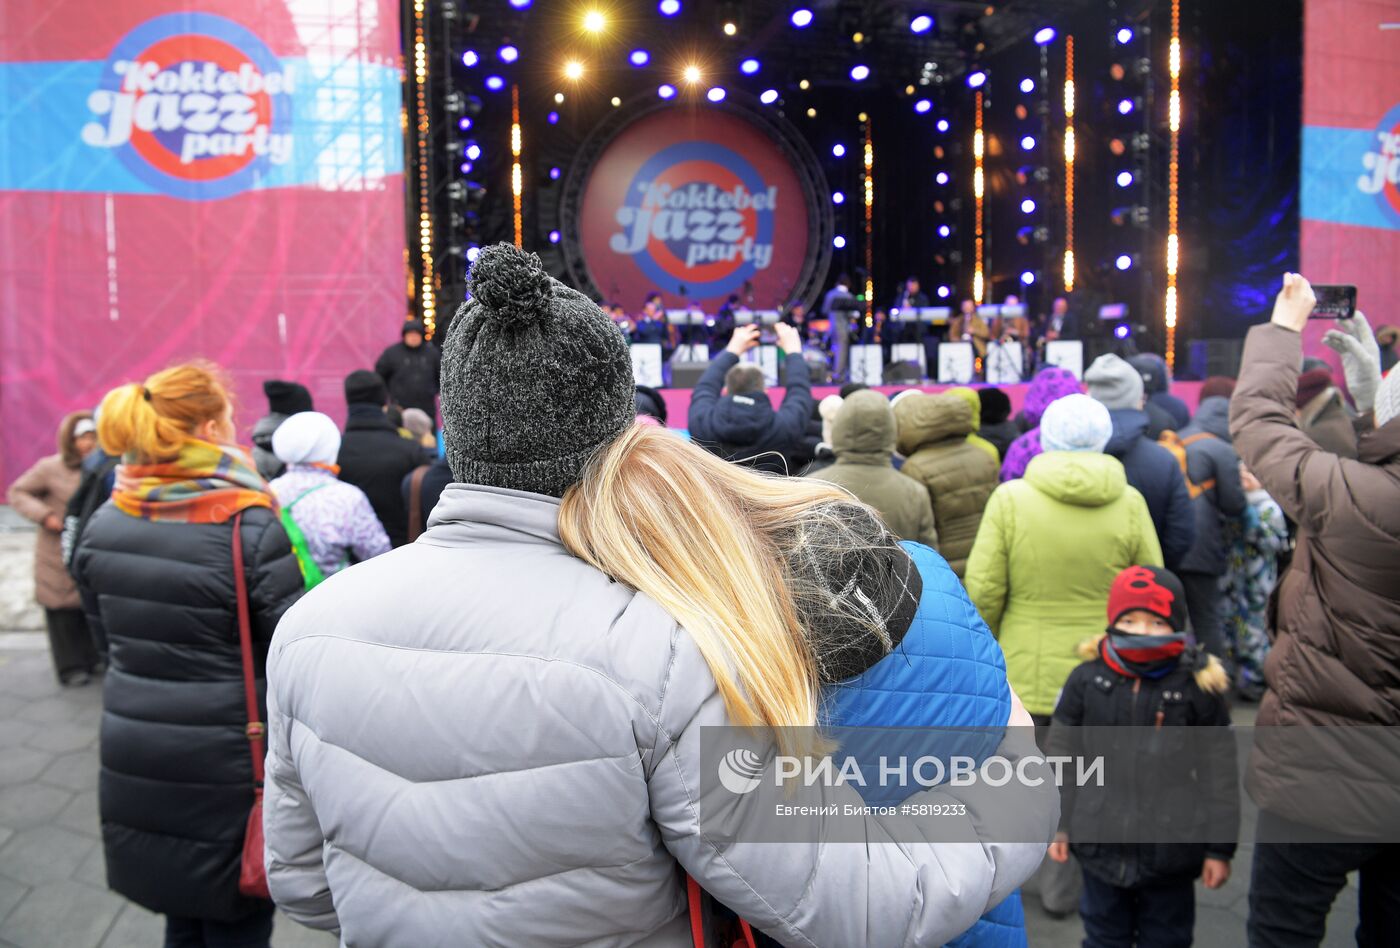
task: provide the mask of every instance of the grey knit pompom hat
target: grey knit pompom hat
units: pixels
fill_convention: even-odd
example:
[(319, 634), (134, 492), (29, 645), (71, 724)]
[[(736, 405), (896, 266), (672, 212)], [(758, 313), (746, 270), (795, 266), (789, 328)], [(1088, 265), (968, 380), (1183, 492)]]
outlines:
[(580, 478), (584, 466), (596, 450), (621, 434), (635, 420), (634, 385), (629, 350), (617, 326), (587, 297), (548, 276), (536, 255), (503, 243), (482, 249), (470, 273), (467, 300), (458, 310), (446, 340), (442, 360), (441, 392), (446, 453), (454, 478), (459, 482), (507, 488), (559, 497)]

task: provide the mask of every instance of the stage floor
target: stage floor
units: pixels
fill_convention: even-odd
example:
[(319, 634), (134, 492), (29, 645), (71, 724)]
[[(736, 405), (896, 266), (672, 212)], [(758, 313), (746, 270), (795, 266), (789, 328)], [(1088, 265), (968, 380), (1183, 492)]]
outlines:
[[(667, 404), (668, 426), (678, 428), (686, 428), (688, 412), (693, 389), (664, 388), (659, 390)], [(1171, 385), (1171, 392), (1186, 402), (1194, 414), (1198, 404), (1201, 382), (1178, 382)], [(1005, 392), (1011, 400), (1013, 416), (1020, 411), (1029, 383), (995, 386)], [(956, 386), (930, 384), (915, 386), (878, 386), (874, 389), (889, 396), (913, 387), (931, 393), (939, 393)], [(839, 386), (818, 386), (813, 389), (814, 396), (818, 402), (827, 395), (839, 393)], [(775, 408), (780, 405), (785, 390), (781, 388), (768, 389)], [(973, 384), (972, 388), (993, 387)]]

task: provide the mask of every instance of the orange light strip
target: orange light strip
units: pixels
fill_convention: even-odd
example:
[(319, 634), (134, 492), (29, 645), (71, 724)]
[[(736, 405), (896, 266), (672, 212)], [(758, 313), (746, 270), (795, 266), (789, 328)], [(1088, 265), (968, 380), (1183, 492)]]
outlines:
[(983, 301), (984, 295), (984, 155), (985, 148), (983, 124), (983, 95), (980, 91), (975, 94), (975, 127), (973, 149), (974, 157), (975, 239), (975, 266), (972, 293), (974, 302), (980, 305)]
[(1064, 89), (1064, 110), (1066, 121), (1064, 148), (1065, 176), (1065, 247), (1063, 267), (1063, 282), (1065, 293), (1073, 292), (1075, 281), (1074, 231), (1074, 172), (1076, 152), (1076, 142), (1074, 120), (1075, 108), (1074, 55), (1074, 41), (1071, 35), (1066, 37), (1066, 77)]
[(1181, 70), (1180, 15), (1180, 0), (1172, 0), (1172, 32), (1169, 50), (1169, 68), (1171, 83), (1169, 106), (1170, 151), (1168, 187), (1168, 232), (1166, 248), (1166, 264), (1167, 284), (1165, 301), (1166, 359), (1169, 369), (1173, 369), (1175, 361), (1178, 296), (1177, 276), (1179, 260), (1178, 214), (1179, 188), (1179, 136), (1181, 120), (1180, 74)]
[(873, 297), (874, 293), (873, 276), (873, 203), (874, 195), (873, 172), (874, 155), (871, 123), (866, 120), (864, 131), (864, 160), (865, 246), (866, 279), (865, 284), (865, 317), (867, 326), (873, 325)]
[(425, 0), (414, 0), (414, 63), (418, 173), (419, 183), (420, 255), (419, 296), (426, 337), (430, 339), (434, 336), (436, 324), (433, 281), (434, 269), (432, 252), (433, 232), (429, 201), (428, 144), (430, 127), (426, 99), (426, 85), (428, 74), (424, 18)]
[(522, 131), (520, 121), (519, 92), (518, 85), (512, 85), (512, 110), (511, 149), (513, 158), (512, 175), (514, 242), (518, 248), (523, 247), (523, 219), (522, 208), (523, 178), (521, 161), (522, 141)]

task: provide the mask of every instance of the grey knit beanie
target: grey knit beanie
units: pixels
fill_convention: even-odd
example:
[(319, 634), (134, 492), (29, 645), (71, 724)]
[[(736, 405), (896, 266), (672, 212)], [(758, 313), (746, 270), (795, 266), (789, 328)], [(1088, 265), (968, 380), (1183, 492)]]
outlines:
[(504, 243), (482, 249), (469, 277), (469, 297), (456, 313), (442, 356), (442, 402), (446, 456), (456, 481), (561, 497), (579, 478), (592, 453), (625, 431), (634, 420), (634, 384), (629, 350), (616, 324), (587, 297), (548, 276), (537, 256)]
[(1083, 376), (1089, 395), (1110, 410), (1141, 409), (1144, 397), (1144, 384), (1142, 376), (1127, 362), (1112, 353), (1099, 356), (1090, 366)]

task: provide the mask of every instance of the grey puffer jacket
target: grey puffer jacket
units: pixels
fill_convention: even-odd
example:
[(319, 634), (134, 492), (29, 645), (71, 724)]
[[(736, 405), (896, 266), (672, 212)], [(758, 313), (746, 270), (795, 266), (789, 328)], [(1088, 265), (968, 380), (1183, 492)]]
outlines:
[[(897, 824), (908, 834), (909, 819), (866, 817), (866, 843), (717, 844), (699, 831), (700, 729), (727, 721), (714, 681), (696, 645), (659, 606), (568, 554), (557, 537), (558, 500), (509, 490), (452, 484), (444, 493), (425, 534), (414, 544), (338, 573), (302, 599), (279, 626), (268, 662), (269, 745), (265, 809), (266, 857), (272, 895), (285, 912), (305, 924), (338, 932), (346, 946), (690, 946), (683, 871), (752, 923), (787, 945), (941, 945), (1024, 882), (1040, 863), (1058, 813), (1054, 789), (1011, 789), (1003, 802), (1027, 812), (1039, 842), (1004, 844), (979, 839), (984, 813), (969, 801), (965, 843), (889, 843)], [(915, 802), (962, 801), (961, 790), (939, 788), (912, 797)], [(825, 790), (831, 803), (861, 803), (853, 787)], [(999, 751), (1014, 762), (1021, 756), (1009, 735)]]

